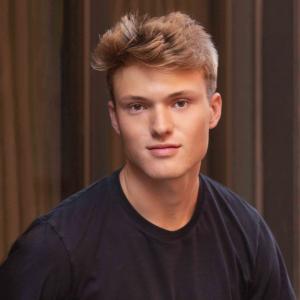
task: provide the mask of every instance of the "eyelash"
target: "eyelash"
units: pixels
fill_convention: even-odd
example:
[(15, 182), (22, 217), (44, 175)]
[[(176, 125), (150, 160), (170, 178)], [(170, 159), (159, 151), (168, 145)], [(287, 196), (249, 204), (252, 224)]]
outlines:
[[(147, 105), (142, 103), (132, 103), (130, 104), (129, 104), (127, 108), (128, 108), (129, 112), (133, 113), (137, 113), (143, 110), (147, 109)], [(175, 109), (183, 109), (187, 106), (189, 102), (188, 99), (179, 99), (175, 101), (174, 102), (172, 105)], [(184, 106), (175, 107), (180, 103), (181, 105), (183, 102)], [(138, 105), (139, 109), (136, 109)]]
[(180, 106), (176, 108), (181, 109), (182, 109), (186, 107), (188, 105), (189, 101), (186, 99), (178, 99), (180, 100), (176, 100), (174, 104), (175, 107), (176, 105), (176, 104), (180, 103), (184, 103), (184, 106)]
[[(136, 113), (142, 110), (143, 109), (146, 109), (146, 106), (144, 104), (138, 103), (133, 103), (128, 105), (128, 110), (133, 113)], [(143, 108), (141, 109), (134, 109), (135, 106), (139, 106), (141, 108)]]

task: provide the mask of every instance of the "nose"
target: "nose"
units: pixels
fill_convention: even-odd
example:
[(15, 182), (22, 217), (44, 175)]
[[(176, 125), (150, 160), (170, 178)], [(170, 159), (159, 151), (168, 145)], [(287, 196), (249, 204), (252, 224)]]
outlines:
[(154, 138), (159, 139), (163, 139), (170, 135), (172, 133), (173, 129), (173, 122), (171, 112), (165, 107), (158, 107), (154, 109), (151, 116), (151, 120), (150, 125), (151, 123), (151, 133)]

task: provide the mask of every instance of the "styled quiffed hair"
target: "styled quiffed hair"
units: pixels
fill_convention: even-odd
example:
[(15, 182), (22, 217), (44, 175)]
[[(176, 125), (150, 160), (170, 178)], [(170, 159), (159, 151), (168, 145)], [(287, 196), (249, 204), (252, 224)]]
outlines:
[(136, 14), (128, 14), (122, 17), (116, 25), (101, 36), (93, 54), (92, 67), (97, 70), (107, 72), (107, 82), (112, 98), (114, 98), (112, 77), (115, 71), (124, 66), (134, 63), (140, 63), (149, 66), (161, 69), (198, 69), (203, 71), (206, 80), (207, 92), (209, 97), (215, 92), (217, 79), (218, 55), (210, 36), (201, 25), (187, 15), (180, 12), (172, 12), (167, 15), (159, 17), (139, 16)]

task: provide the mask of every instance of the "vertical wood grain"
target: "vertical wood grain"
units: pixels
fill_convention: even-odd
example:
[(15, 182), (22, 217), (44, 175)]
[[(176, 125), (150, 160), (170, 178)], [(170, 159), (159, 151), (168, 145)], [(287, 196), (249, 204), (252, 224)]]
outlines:
[(13, 81), (13, 68), (12, 64), (13, 58), (12, 43), (11, 36), (12, 38), (11, 24), (13, 16), (11, 6), (11, 2), (8, 0), (1, 2), (0, 16), (1, 24), (1, 40), (3, 41), (0, 46), (1, 55), (0, 56), (2, 69), (0, 86), (1, 100), (1, 125), (0, 129), (2, 139), (1, 148), (3, 172), (4, 176), (0, 178), (3, 188), (3, 198), (0, 198), (2, 211), (1, 212), (1, 224), (2, 239), (0, 243), (1, 251), (2, 255), (6, 254), (7, 248), (15, 238), (19, 232), (20, 228), (19, 207), (19, 191), (16, 187), (18, 186), (18, 168), (16, 159), (17, 155), (16, 140), (16, 127), (14, 107), (13, 102), (14, 98), (12, 85)]
[(45, 212), (55, 205), (60, 199), (60, 149), (59, 145), (60, 115), (60, 74), (59, 70), (60, 60), (60, 37), (58, 32), (60, 31), (61, 6), (52, 5), (47, 1), (0, 1), (1, 7), (1, 22), (0, 33), (2, 42), (0, 48), (1, 69), (0, 86), (1, 103), (0, 108), (0, 148), (1, 170), (0, 184), (1, 188), (0, 211), (0, 260), (2, 260), (15, 239), (38, 215)]

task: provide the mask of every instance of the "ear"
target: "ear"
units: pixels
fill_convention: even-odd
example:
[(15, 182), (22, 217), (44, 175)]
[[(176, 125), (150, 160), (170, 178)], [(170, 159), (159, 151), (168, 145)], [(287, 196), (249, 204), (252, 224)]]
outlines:
[(108, 103), (108, 108), (111, 124), (117, 134), (120, 134), (119, 124), (117, 114), (116, 112), (116, 108), (114, 103), (111, 99)]
[(222, 99), (220, 94), (218, 93), (214, 93), (211, 98), (210, 101), (210, 113), (209, 128), (211, 129), (216, 127), (221, 117), (222, 105)]

